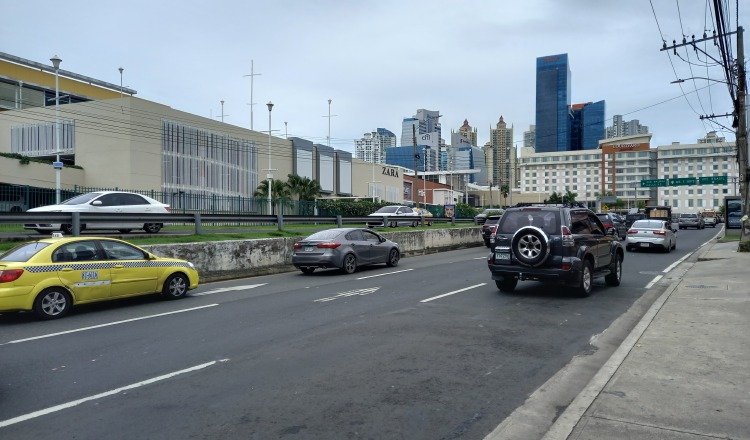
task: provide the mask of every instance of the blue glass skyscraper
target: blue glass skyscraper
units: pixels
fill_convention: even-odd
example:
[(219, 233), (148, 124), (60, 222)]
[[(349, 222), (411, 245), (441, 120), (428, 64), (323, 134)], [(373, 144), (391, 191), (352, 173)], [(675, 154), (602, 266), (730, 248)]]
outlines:
[(570, 149), (570, 140), (571, 116), (570, 111), (571, 97), (570, 93), (571, 85), (571, 75), (569, 67), (567, 53), (537, 58), (536, 95), (536, 152), (566, 151)]

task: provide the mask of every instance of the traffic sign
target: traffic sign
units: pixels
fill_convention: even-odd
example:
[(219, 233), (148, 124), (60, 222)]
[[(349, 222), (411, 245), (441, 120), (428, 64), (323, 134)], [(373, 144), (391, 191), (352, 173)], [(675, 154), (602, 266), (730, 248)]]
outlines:
[(727, 184), (728, 180), (727, 175), (722, 175), (724, 176), (715, 176), (699, 177), (699, 184)]
[(641, 187), (651, 187), (668, 186), (668, 180), (666, 179), (644, 179), (642, 180), (641, 181)]
[(693, 185), (697, 184), (697, 179), (693, 177), (688, 177), (684, 178), (676, 178), (668, 179), (669, 181), (669, 186), (682, 186)]

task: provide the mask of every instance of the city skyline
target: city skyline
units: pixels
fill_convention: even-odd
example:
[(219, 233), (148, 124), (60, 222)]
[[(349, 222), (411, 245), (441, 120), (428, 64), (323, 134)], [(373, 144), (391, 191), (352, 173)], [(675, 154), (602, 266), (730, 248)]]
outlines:
[[(86, 31), (70, 28), (63, 32), (41, 27), (32, 40), (23, 29), (24, 21), (10, 20), (0, 31), (4, 51), (46, 65), (55, 53), (62, 59), (61, 68), (105, 81), (137, 90), (136, 96), (198, 115), (220, 119), (222, 104), (226, 123), (246, 128), (250, 127), (250, 69), (253, 61), (254, 130), (267, 131), (265, 102), (273, 101), (273, 130), (325, 144), (331, 122), (331, 146), (353, 152), (356, 139), (379, 126), (400, 135), (398, 125), (417, 108), (440, 109), (442, 125), (457, 129), (465, 118), (478, 128), (479, 146), (489, 141), (490, 129), (501, 114), (518, 128), (534, 124), (534, 58), (555, 53), (568, 53), (575, 83), (571, 102), (584, 102), (594, 98), (607, 100), (606, 126), (611, 126), (614, 114), (647, 122), (656, 145), (693, 139), (713, 130), (731, 140), (735, 135), (715, 122), (698, 120), (699, 114), (721, 114), (732, 108), (722, 83), (692, 82), (669, 84), (673, 81), (702, 75), (722, 80), (715, 70), (692, 75), (687, 64), (660, 50), (663, 42), (693, 34), (700, 35), (707, 25), (704, 8), (685, 4), (679, 14), (674, 4), (655, 3), (653, 11), (647, 0), (614, 4), (609, 3), (534, 1), (520, 5), (468, 1), (458, 5), (447, 2), (414, 2), (406, 4), (392, 1), (353, 5), (332, 1), (318, 5), (294, 0), (283, 4), (223, 1), (216, 5), (157, 3), (135, 0), (130, 7), (138, 12), (125, 28), (113, 32), (106, 1), (95, 8), (85, 3), (74, 3), (57, 12), (59, 21), (74, 22), (83, 16), (90, 17)], [(27, 10), (46, 10), (56, 5), (50, 0), (32, 0), (4, 6), (8, 16), (21, 16)], [(394, 19), (383, 26), (368, 26), (372, 16), (390, 16)], [(409, 41), (430, 41), (416, 50), (407, 50)], [(515, 130), (514, 145), (519, 149), (523, 142), (522, 130)], [(467, 25), (459, 29), (454, 25), (457, 11)], [(747, 23), (747, 12), (740, 8), (739, 24)], [(463, 62), (447, 61), (458, 52)], [(719, 119), (718, 123), (729, 126), (732, 122)], [(731, 10), (730, 24), (737, 19)]]

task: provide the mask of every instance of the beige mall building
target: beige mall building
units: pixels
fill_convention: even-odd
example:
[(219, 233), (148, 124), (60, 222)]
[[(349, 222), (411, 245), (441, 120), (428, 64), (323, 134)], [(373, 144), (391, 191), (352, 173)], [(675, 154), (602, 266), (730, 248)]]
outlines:
[(376, 186), (372, 184), (372, 165), (352, 158), (351, 153), (297, 138), (279, 138), (268, 134), (239, 127), (177, 110), (165, 105), (134, 97), (137, 91), (64, 70), (59, 70), (59, 118), (55, 106), (55, 71), (52, 66), (0, 53), (0, 154), (0, 183), (48, 188), (55, 188), (55, 173), (51, 165), (24, 161), (9, 156), (13, 154), (49, 160), (56, 159), (56, 121), (59, 121), (59, 156), (65, 166), (61, 172), (61, 188), (110, 188), (205, 195), (250, 197), (268, 173), (269, 153), (273, 177), (285, 180), (290, 173), (318, 180), (326, 197), (377, 197), (393, 203), (403, 203), (403, 173), (378, 174)]

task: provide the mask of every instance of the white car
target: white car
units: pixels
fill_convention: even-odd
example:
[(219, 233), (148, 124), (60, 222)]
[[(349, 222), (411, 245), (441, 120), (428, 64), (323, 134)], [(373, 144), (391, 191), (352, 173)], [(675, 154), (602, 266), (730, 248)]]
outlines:
[[(412, 219), (406, 220), (399, 220), (398, 217), (408, 216), (413, 217), (417, 217), (421, 215), (414, 211), (411, 207), (400, 205), (384, 206), (368, 216), (374, 217), (378, 217), (367, 221), (367, 227), (371, 228), (377, 226), (384, 226), (395, 227), (400, 224), (403, 225), (416, 226), (420, 221)], [(383, 220), (384, 216), (386, 219), (385, 224)]]
[[(103, 213), (142, 214), (149, 213), (164, 214), (169, 213), (169, 205), (165, 204), (146, 196), (130, 192), (114, 191), (100, 191), (83, 194), (64, 201), (57, 205), (51, 205), (30, 209), (26, 212), (34, 213), (45, 212), (70, 212)], [(81, 229), (98, 229), (117, 230), (123, 233), (127, 233), (134, 229), (142, 229), (148, 233), (156, 233), (163, 227), (163, 223), (108, 223), (89, 223), (81, 225)], [(25, 229), (35, 230), (41, 234), (45, 234), (51, 231), (61, 231), (67, 234), (72, 234), (72, 224), (37, 223), (24, 225)]]
[(633, 251), (637, 249), (643, 249), (658, 248), (668, 253), (677, 248), (677, 237), (674, 230), (671, 226), (671, 221), (667, 221), (659, 219), (644, 219), (635, 221), (627, 232), (625, 247), (627, 251)]

